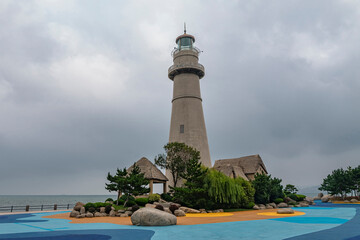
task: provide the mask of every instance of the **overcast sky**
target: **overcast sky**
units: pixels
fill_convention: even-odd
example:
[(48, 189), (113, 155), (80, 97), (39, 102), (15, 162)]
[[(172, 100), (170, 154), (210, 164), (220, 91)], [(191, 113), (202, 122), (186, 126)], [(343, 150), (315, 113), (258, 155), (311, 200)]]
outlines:
[(196, 46), (203, 50), (199, 60), (205, 67), (205, 76), (201, 81), (204, 112), (212, 161), (255, 154), (260, 154), (270, 174), (283, 179), (283, 183), (304, 186), (318, 185), (326, 175), (336, 168), (360, 165), (360, 2), (356, 0), (280, 1), (64, 1), (0, 0), (0, 194), (106, 194), (104, 187), (107, 172), (128, 166), (144, 156), (153, 161), (155, 155), (162, 153), (169, 136), (172, 90), (172, 81), (167, 78), (167, 68), (172, 65), (171, 52), (175, 45), (175, 38), (183, 32), (183, 21), (187, 23), (188, 32), (196, 37)]

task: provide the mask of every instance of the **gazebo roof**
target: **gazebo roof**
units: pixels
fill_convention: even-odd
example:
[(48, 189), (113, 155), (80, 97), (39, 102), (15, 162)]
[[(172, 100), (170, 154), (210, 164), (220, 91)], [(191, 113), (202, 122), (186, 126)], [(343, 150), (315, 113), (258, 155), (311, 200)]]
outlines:
[(266, 168), (260, 156), (257, 154), (258, 155), (253, 155), (237, 158), (216, 160), (214, 166), (215, 169), (227, 168), (224, 166), (236, 166), (242, 168), (244, 174), (251, 174), (256, 173), (259, 167), (261, 166), (264, 170), (267, 174), (268, 173)]
[[(144, 172), (144, 177), (149, 180), (155, 180), (164, 181), (168, 181), (168, 179), (153, 163), (146, 158), (144, 157), (143, 157), (137, 161), (136, 164), (140, 169), (143, 174)], [(132, 164), (131, 168), (130, 166), (127, 171), (129, 172), (132, 170), (133, 166)]]

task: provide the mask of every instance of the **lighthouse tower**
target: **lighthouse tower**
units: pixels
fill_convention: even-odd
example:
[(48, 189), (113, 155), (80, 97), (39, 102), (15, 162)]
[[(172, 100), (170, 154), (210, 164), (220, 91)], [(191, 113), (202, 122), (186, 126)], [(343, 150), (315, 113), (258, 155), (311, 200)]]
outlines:
[[(211, 162), (207, 136), (204, 117), (202, 105), (202, 100), (200, 90), (200, 79), (204, 77), (204, 66), (198, 63), (200, 50), (194, 46), (195, 39), (193, 35), (186, 34), (186, 28), (183, 34), (177, 37), (176, 40), (177, 47), (172, 51), (173, 60), (173, 64), (168, 70), (168, 76), (173, 82), (173, 90), (172, 109), (169, 142), (181, 142), (194, 148), (200, 152), (201, 162), (205, 167), (211, 167)], [(170, 181), (168, 185), (173, 186), (171, 173), (166, 170), (166, 175)]]

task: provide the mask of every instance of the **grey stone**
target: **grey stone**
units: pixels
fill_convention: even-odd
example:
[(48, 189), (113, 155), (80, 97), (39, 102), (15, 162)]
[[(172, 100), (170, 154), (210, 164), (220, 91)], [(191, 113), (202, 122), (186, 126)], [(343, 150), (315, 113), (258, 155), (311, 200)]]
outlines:
[(179, 209), (177, 210), (175, 210), (174, 213), (176, 217), (179, 217), (186, 216), (185, 212)]
[(111, 210), (109, 214), (110, 217), (115, 217), (116, 213), (114, 210)]
[(70, 217), (76, 217), (81, 214), (79, 213), (81, 212), (73, 210), (70, 214)]
[(128, 211), (132, 211), (132, 207), (128, 207), (127, 210)]
[(304, 202), (300, 202), (300, 207), (309, 207), (309, 204)]
[(181, 206), (181, 204), (171, 202), (170, 205), (176, 205), (179, 209)]
[(276, 206), (279, 208), (287, 208), (288, 206), (289, 205), (283, 202), (281, 203), (280, 203)]
[(325, 203), (328, 202), (329, 202), (330, 198), (330, 196), (328, 195), (326, 195), (322, 197), (321, 200), (321, 201)]
[(324, 195), (323, 193), (318, 193), (317, 197), (321, 199)]
[(259, 206), (258, 205), (254, 205), (253, 209), (256, 210), (260, 210)]
[(200, 211), (198, 210), (186, 207), (180, 207), (181, 208), (178, 208), (186, 213), (200, 213)]
[(207, 213), (213, 213), (213, 211), (209, 210), (208, 209)]
[(122, 210), (118, 210), (118, 213), (125, 213), (125, 210), (121, 209)]
[(271, 204), (266, 204), (265, 208), (266, 206), (266, 209), (273, 209), (273, 206), (269, 205)]
[(224, 210), (222, 209), (218, 209), (219, 212), (224, 212)]
[(88, 212), (84, 215), (88, 218), (91, 218), (95, 216), (92, 214), (93, 213)]
[(213, 210), (213, 213), (219, 213), (219, 210)]
[(80, 210), (80, 214), (85, 214), (86, 210), (85, 211), (85, 207), (81, 207)]
[(344, 200), (344, 203), (350, 203), (350, 201), (348, 200)]
[(356, 199), (351, 199), (350, 202), (355, 203), (360, 202)]
[(173, 215), (163, 211), (157, 210), (159, 209), (149, 208), (142, 208), (132, 214), (131, 219), (133, 225), (144, 226), (161, 226), (176, 225), (177, 222), (177, 218)]
[(270, 203), (268, 204), (274, 208), (277, 208), (276, 204), (274, 203)]
[(164, 208), (164, 211), (168, 213), (172, 214), (172, 213), (169, 208)]
[(126, 215), (130, 216), (134, 213), (131, 211), (127, 211), (123, 214), (128, 214)]
[(77, 202), (74, 207), (75, 212), (76, 211), (79, 211), (80, 213), (81, 206), (82, 208), (85, 204), (81, 202)]
[(113, 207), (111, 207), (111, 210), (115, 211), (115, 208)]
[(260, 210), (262, 210), (266, 209), (265, 205), (261, 204), (258, 205), (258, 206)]
[(149, 204), (149, 203), (145, 205), (145, 208), (154, 208), (157, 206), (154, 204)]
[(129, 217), (129, 215), (125, 213), (123, 213), (119, 215), (121, 216), (119, 217)]
[(105, 213), (101, 213), (101, 216), (104, 217), (108, 216), (109, 215)]
[(94, 217), (102, 217), (102, 213), (98, 212), (95, 212)]
[(105, 207), (100, 207), (100, 213), (105, 213)]
[(290, 208), (281, 208), (283, 209), (278, 209), (277, 212), (279, 214), (294, 214), (294, 210)]
[(75, 217), (77, 218), (85, 218), (85, 214), (81, 214), (77, 216)]

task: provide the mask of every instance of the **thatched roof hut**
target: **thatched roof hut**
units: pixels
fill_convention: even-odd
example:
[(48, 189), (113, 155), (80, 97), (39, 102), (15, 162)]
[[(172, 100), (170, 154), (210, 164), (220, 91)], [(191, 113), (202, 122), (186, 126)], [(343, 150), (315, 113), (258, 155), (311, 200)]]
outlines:
[(255, 155), (254, 155), (237, 158), (216, 160), (213, 168), (223, 173), (228, 176), (233, 177), (241, 177), (247, 180), (253, 180), (256, 173), (262, 173), (266, 174), (268, 173), (264, 164), (259, 154)]
[[(151, 161), (144, 157), (143, 157), (137, 161), (136, 164), (140, 169), (143, 174), (144, 172), (144, 177), (150, 181), (150, 193), (153, 193), (153, 183), (163, 183), (164, 185), (164, 192), (166, 192), (166, 183), (168, 180), (168, 178), (154, 165)], [(133, 166), (133, 165), (126, 170), (129, 172), (132, 170)]]

